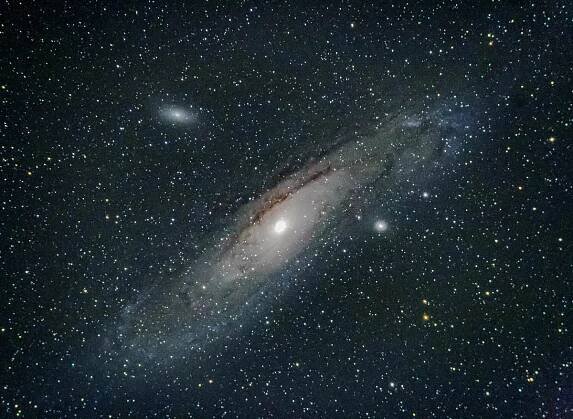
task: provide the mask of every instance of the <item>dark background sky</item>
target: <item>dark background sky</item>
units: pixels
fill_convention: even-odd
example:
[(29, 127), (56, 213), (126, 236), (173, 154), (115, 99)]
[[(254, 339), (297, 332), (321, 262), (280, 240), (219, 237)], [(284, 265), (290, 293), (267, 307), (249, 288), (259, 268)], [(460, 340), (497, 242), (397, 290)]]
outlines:
[[(241, 2), (234, 5), (221, 2), (82, 2), (6, 2), (0, 6), (0, 158), (0, 263), (2, 306), (0, 320), (0, 399), (3, 415), (53, 416), (146, 415), (243, 416), (416, 417), (567, 417), (573, 407), (571, 364), (571, 192), (572, 61), (573, 11), (571, 2), (394, 2)], [(404, 113), (421, 104), (443, 126), (448, 148), (433, 168), (389, 185), (374, 184), (360, 193), (361, 223), (341, 214), (339, 228), (312, 266), (286, 278), (288, 292), (252, 317), (228, 345), (202, 353), (191, 363), (176, 368), (126, 365), (103, 350), (116, 333), (122, 310), (145, 289), (172, 280), (204, 251), (205, 244), (249, 198), (257, 197), (280, 179), (354, 135), (367, 135), (390, 114)], [(198, 116), (193, 124), (167, 123), (158, 112), (163, 105), (182, 106)], [(391, 225), (387, 234), (377, 234), (370, 225), (380, 217)]]

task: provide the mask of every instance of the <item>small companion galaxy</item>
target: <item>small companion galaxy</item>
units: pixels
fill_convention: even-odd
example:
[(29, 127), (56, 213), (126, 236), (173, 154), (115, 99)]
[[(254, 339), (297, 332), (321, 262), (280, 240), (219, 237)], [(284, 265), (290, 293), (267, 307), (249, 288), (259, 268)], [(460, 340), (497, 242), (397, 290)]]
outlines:
[(0, 129), (1, 216), (0, 417), (392, 418), (564, 418), (573, 416), (572, 249), (573, 4), (569, 2), (254, 2), (105, 2), (7, 3), (2, 6), (0, 95), (3, 107)]

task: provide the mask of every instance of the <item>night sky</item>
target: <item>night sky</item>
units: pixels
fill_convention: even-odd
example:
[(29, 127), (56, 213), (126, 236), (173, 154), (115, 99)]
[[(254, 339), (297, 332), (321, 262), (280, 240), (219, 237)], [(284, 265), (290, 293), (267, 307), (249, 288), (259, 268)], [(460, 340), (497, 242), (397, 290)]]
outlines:
[(0, 4), (0, 297), (0, 400), (2, 417), (341, 417), (544, 417), (573, 418), (572, 282), (573, 264), (573, 152), (573, 3), (567, 1), (403, 2), (197, 2), (138, 1), (10, 2)]

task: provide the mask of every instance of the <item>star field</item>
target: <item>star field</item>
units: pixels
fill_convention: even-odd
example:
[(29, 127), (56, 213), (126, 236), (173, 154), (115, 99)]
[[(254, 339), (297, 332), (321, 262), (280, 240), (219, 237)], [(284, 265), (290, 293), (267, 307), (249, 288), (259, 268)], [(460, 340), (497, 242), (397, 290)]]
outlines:
[(0, 68), (0, 262), (2, 306), (0, 313), (0, 416), (49, 417), (557, 417), (569, 417), (573, 411), (572, 338), (572, 243), (573, 6), (568, 0), (547, 2), (250, 2), (138, 2), (4, 3)]

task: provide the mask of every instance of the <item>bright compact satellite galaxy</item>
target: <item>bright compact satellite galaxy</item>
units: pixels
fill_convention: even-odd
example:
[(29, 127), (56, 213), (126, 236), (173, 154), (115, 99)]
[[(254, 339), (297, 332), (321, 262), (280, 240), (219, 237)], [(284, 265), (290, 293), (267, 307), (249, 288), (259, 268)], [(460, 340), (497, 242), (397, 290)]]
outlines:
[(0, 7), (0, 176), (0, 296), (0, 417), (387, 418), (573, 418), (573, 245), (573, 4), (571, 0), (462, 2), (310, 1), (102, 1), (18, 2), (7, 0)]

